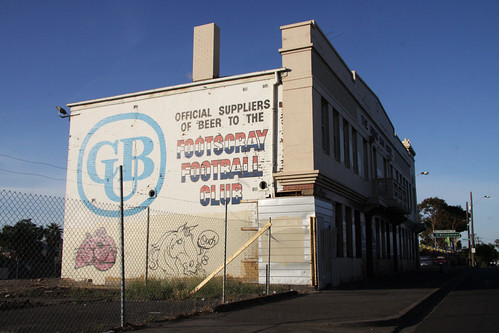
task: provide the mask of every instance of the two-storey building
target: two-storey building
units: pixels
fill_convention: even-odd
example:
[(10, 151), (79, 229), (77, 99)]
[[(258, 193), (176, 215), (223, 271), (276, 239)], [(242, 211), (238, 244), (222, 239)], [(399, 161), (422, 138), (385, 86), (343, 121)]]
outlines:
[[(69, 104), (72, 114), (68, 158), (67, 198), (81, 200), (81, 210), (66, 210), (63, 277), (79, 276), (101, 281), (119, 274), (119, 265), (94, 266), (78, 264), (78, 249), (92, 237), (118, 241), (120, 229), (109, 220), (120, 217), (119, 202), (124, 199), (124, 217), (132, 222), (146, 207), (163, 211), (223, 218), (225, 205), (240, 219), (249, 221), (247, 226), (228, 226), (231, 234), (240, 234), (239, 239), (247, 239), (271, 218), (272, 224), (272, 250), (281, 254), (271, 260), (271, 283), (310, 284), (322, 287), (384, 274), (415, 269), (417, 260), (417, 224), (414, 152), (408, 139), (401, 141), (378, 98), (356, 72), (349, 68), (314, 21), (282, 26), (282, 68), (226, 77), (219, 77), (219, 54), (220, 32), (215, 24), (195, 27), (194, 41), (193, 82), (181, 85)], [(192, 238), (223, 233), (222, 226), (184, 224), (147, 228), (147, 240), (164, 239), (181, 228)], [(232, 268), (231, 275), (239, 276), (250, 266), (258, 272), (259, 280), (264, 282), (267, 241), (261, 240), (253, 244), (253, 250), (241, 258), (239, 268)], [(142, 251), (146, 238), (135, 235), (126, 240), (131, 252)], [(119, 166), (122, 166), (123, 198), (119, 194)], [(96, 217), (95, 221), (80, 218), (82, 210)], [(214, 244), (211, 256), (221, 256), (220, 246)], [(229, 238), (229, 252), (235, 252), (241, 244), (231, 244)], [(127, 271), (127, 276), (141, 276), (143, 271)], [(142, 267), (151, 267), (145, 252)], [(212, 267), (204, 262), (203, 272), (209, 272)], [(148, 273), (162, 278), (160, 270)]]

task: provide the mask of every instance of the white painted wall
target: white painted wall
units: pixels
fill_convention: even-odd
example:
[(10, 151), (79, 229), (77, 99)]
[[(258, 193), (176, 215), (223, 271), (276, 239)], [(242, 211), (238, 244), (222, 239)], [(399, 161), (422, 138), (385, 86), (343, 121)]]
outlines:
[[(279, 100), (275, 86), (275, 71), (262, 75), (247, 75), (237, 79), (219, 80), (85, 102), (71, 104), (71, 123), (68, 158), (67, 192), (66, 197), (76, 203), (66, 206), (64, 238), (63, 277), (93, 280), (103, 284), (106, 278), (119, 276), (118, 259), (115, 255), (109, 268), (96, 270), (96, 265), (83, 265), (77, 259), (80, 247), (93, 243), (86, 240), (111, 239), (112, 246), (120, 247), (119, 215), (119, 166), (123, 165), (125, 220), (138, 223), (126, 222), (127, 226), (135, 225), (136, 229), (128, 227), (125, 250), (134, 255), (134, 263), (141, 261), (140, 267), (145, 268), (145, 234), (144, 213), (147, 206), (156, 211), (173, 212), (198, 216), (224, 218), (224, 204), (229, 203), (230, 217), (252, 225), (251, 208), (240, 201), (264, 198), (273, 194), (273, 181), (275, 129), (274, 120)], [(167, 222), (151, 229), (151, 244), (178, 231), (184, 222)], [(223, 236), (223, 227), (211, 225), (207, 220), (186, 226), (192, 229), (192, 244), (199, 246), (195, 238), (208, 229)], [(234, 240), (229, 246), (229, 253), (234, 252), (251, 236), (241, 231), (242, 224), (229, 227)], [(212, 256), (221, 257), (222, 241), (211, 250)], [(127, 271), (127, 277), (137, 277), (144, 273), (142, 269)], [(239, 275), (239, 266), (233, 265), (232, 275)]]

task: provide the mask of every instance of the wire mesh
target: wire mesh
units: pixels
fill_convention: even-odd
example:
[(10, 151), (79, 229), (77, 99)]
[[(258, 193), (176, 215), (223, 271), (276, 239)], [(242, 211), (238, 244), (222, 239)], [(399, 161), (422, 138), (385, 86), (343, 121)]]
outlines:
[[(210, 310), (222, 301), (222, 293), (225, 223), (223, 216), (199, 216), (166, 212), (144, 207), (124, 207), (135, 211), (125, 218), (123, 243), (125, 282), (124, 299), (120, 296), (121, 271), (121, 219), (114, 213), (119, 206), (92, 202), (92, 206), (83, 201), (1, 190), (0, 198), (0, 331), (33, 332), (95, 332), (120, 327), (122, 303), (126, 302), (124, 317), (127, 323), (138, 324), (174, 318), (181, 315)], [(286, 290), (290, 286), (278, 285), (295, 279), (283, 278), (297, 269), (288, 254), (303, 262), (309, 252), (304, 246), (307, 233), (300, 228), (294, 229), (283, 221), (276, 221), (272, 231), (271, 256), (269, 250), (268, 231), (254, 237), (268, 221), (259, 221), (253, 210), (249, 211), (243, 219), (229, 212), (227, 219), (227, 258), (236, 257), (226, 267), (226, 302), (265, 294), (267, 280), (272, 284), (271, 292)], [(197, 291), (193, 292), (209, 275), (214, 276)], [(99, 210), (99, 214), (94, 213), (89, 206)]]

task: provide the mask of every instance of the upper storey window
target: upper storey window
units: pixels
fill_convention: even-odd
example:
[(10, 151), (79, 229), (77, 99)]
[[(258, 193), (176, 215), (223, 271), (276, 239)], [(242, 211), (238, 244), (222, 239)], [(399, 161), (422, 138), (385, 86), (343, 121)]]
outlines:
[(325, 98), (321, 97), (321, 139), (322, 149), (328, 156), (330, 153), (330, 136), (329, 115), (329, 107), (328, 103)]
[(333, 135), (334, 155), (335, 159), (339, 161), (341, 160), (340, 131), (340, 119), (339, 112), (335, 109), (333, 109)]
[(343, 123), (343, 133), (344, 153), (344, 163), (347, 168), (350, 168), (351, 166), (350, 151), (350, 147), (351, 143), (350, 138), (349, 125), (348, 123), (344, 118)]

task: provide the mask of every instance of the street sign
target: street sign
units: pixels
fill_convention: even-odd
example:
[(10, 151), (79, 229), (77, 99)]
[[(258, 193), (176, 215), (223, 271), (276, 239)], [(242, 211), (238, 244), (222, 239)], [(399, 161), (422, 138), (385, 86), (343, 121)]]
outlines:
[(433, 237), (438, 238), (458, 237), (460, 237), (461, 236), (459, 232), (434, 232), (433, 235)]

